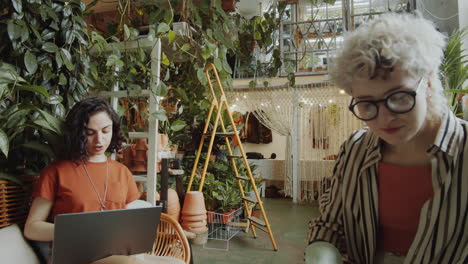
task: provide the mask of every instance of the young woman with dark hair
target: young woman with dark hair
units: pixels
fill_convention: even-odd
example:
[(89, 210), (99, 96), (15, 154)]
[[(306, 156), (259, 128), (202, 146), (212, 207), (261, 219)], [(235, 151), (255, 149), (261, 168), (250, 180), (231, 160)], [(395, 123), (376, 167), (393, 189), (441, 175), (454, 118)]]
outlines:
[[(107, 157), (104, 152), (114, 152), (119, 149), (124, 139), (121, 132), (119, 118), (112, 108), (103, 100), (98, 98), (87, 98), (76, 104), (68, 114), (65, 123), (64, 139), (62, 149), (62, 153), (58, 160), (42, 171), (33, 193), (33, 202), (26, 222), (24, 234), (28, 239), (36, 241), (52, 242), (54, 234), (54, 217), (59, 214), (86, 212), (103, 210), (122, 209), (139, 198), (140, 194), (130, 171), (122, 164)], [(47, 252), (42, 252), (46, 258), (48, 258)]]

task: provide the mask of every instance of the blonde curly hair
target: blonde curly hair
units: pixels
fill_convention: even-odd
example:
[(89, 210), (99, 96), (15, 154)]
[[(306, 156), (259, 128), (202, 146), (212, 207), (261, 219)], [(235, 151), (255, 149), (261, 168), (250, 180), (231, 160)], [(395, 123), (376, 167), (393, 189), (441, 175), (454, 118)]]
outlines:
[(376, 78), (382, 71), (388, 73), (393, 71), (396, 66), (414, 76), (428, 77), (431, 82), (431, 86), (428, 91), (431, 96), (428, 101), (429, 107), (428, 112), (439, 117), (445, 110), (447, 100), (443, 93), (443, 88), (439, 76), (439, 67), (442, 63), (446, 38), (443, 34), (437, 31), (433, 23), (423, 18), (420, 12), (414, 14), (388, 13), (380, 16), (359, 27), (355, 30), (345, 34), (343, 46), (332, 59), (329, 72), (331, 80), (350, 95), (352, 83), (359, 80), (370, 80)]

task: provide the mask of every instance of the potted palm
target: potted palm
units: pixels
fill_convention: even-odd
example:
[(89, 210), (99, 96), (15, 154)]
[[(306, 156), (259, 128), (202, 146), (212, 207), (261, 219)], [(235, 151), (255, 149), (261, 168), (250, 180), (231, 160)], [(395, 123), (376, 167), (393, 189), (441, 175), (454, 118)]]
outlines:
[(468, 93), (468, 89), (463, 86), (468, 78), (468, 62), (466, 53), (463, 47), (463, 39), (467, 36), (468, 32), (466, 28), (464, 29), (454, 31), (451, 35), (444, 53), (444, 58), (441, 67), (442, 82), (449, 100), (449, 105), (451, 109), (456, 115), (460, 116), (462, 111), (458, 106), (461, 98), (464, 94)]

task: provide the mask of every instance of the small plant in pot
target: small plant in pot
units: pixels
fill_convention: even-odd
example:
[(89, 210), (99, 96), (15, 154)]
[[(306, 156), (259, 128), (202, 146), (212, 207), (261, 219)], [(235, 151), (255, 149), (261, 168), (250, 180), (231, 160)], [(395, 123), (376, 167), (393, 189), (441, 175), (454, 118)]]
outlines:
[(222, 218), (222, 223), (228, 222), (231, 214), (239, 207), (242, 200), (240, 196), (240, 193), (237, 187), (230, 184), (226, 184), (224, 185), (220, 185), (219, 187), (221, 191), (217, 198), (218, 202), (217, 211), (223, 214)]

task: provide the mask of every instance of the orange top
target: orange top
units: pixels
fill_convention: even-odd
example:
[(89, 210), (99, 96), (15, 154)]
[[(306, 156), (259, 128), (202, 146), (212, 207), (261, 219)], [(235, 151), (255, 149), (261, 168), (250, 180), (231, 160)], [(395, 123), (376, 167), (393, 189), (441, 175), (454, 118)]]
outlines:
[(406, 255), (415, 237), (418, 227), (420, 212), (425, 202), (433, 196), (433, 190), (431, 176), (431, 166), (401, 166), (380, 162), (379, 167), (379, 243), (378, 247), (382, 250)]
[[(49, 218), (49, 222), (54, 222), (54, 218), (58, 214), (99, 211), (101, 207), (98, 197), (85, 171), (82, 163), (77, 164), (70, 161), (61, 161), (53, 163), (41, 172), (40, 178), (35, 187), (33, 194), (33, 198), (40, 197), (47, 199), (53, 202), (53, 206)], [(108, 188), (105, 203), (106, 210), (119, 209), (123, 209), (129, 203), (139, 198), (140, 194), (130, 171), (122, 164), (114, 160), (108, 159)], [(102, 199), (104, 199), (104, 195), (107, 167), (106, 162), (86, 162), (86, 167), (90, 177)]]

